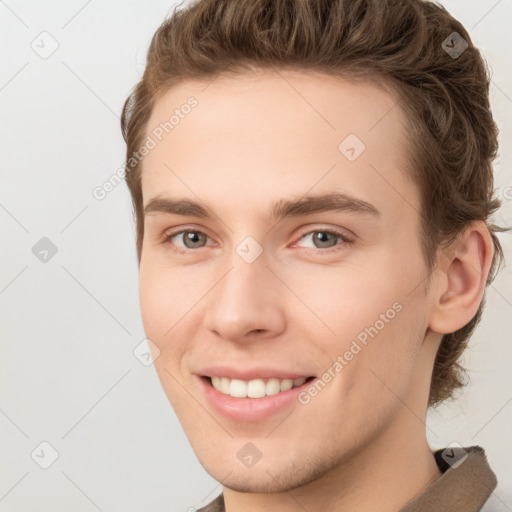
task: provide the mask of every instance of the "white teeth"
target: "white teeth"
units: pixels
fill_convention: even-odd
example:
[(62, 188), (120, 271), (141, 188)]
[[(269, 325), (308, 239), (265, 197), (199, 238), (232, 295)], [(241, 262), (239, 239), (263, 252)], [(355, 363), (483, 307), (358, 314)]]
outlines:
[(230, 395), (234, 397), (238, 397), (242, 398), (247, 396), (247, 386), (245, 382), (241, 380), (236, 379), (232, 379), (230, 383), (229, 392)]
[(261, 398), (265, 396), (275, 395), (280, 392), (286, 391), (303, 384), (307, 378), (289, 379), (285, 379), (281, 380), (276, 378), (271, 378), (266, 381), (262, 379), (255, 379), (247, 382), (239, 379), (230, 379), (226, 377), (211, 377), (213, 387), (224, 394), (240, 398)]
[(220, 379), (220, 387), (219, 389), (225, 394), (229, 394), (230, 382), (230, 381), (228, 378), (224, 377)]
[(260, 379), (255, 380), (251, 380), (247, 385), (247, 396), (251, 398), (260, 398), (266, 396), (266, 385), (264, 381)]
[(271, 378), (267, 381), (266, 386), (266, 395), (273, 395), (278, 393), (281, 391), (280, 386), (280, 381), (275, 378)]
[(282, 392), (291, 389), (293, 386), (293, 380), (291, 379), (285, 379), (281, 381), (281, 385), (280, 388)]

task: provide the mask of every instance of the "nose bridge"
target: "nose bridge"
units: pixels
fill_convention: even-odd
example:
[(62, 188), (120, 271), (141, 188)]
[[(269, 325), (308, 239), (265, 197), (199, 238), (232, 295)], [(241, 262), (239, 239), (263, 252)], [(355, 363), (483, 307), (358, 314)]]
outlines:
[(226, 339), (240, 339), (253, 330), (272, 332), (274, 336), (283, 327), (284, 321), (283, 312), (277, 299), (279, 291), (275, 289), (278, 284), (268, 266), (268, 259), (262, 249), (257, 247), (253, 240), (245, 240), (240, 243), (224, 261), (224, 276), (215, 288), (209, 302), (206, 317), (207, 326)]
[(224, 260), (225, 268), (231, 269), (220, 284), (221, 291), (222, 296), (228, 299), (234, 299), (237, 304), (243, 304), (245, 298), (259, 301), (262, 288), (268, 280), (268, 252), (264, 250), (263, 246), (253, 237), (249, 235), (242, 238), (238, 244), (232, 247), (231, 251), (226, 256)]

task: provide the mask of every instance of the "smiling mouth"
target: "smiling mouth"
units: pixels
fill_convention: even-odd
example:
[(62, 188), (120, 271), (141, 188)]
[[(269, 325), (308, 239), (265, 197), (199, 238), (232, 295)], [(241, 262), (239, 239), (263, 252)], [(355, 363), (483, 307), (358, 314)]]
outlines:
[(202, 376), (213, 388), (223, 394), (238, 398), (261, 398), (278, 394), (303, 385), (309, 382), (315, 378), (314, 376), (295, 379), (279, 379), (275, 378), (263, 379), (255, 379), (248, 381), (237, 379), (232, 379), (225, 377), (216, 377)]

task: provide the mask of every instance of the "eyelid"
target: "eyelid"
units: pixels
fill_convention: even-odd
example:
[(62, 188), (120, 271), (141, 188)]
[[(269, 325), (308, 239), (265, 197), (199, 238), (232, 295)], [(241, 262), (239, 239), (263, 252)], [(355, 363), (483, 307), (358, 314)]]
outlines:
[(317, 226), (313, 228), (305, 228), (298, 236), (298, 240), (302, 238), (306, 235), (315, 232), (328, 232), (347, 239), (354, 239), (355, 235), (348, 230), (336, 227), (324, 226)]
[[(204, 235), (211, 240), (213, 239), (203, 229), (199, 229), (193, 226), (182, 226), (174, 230), (165, 231), (162, 238), (162, 243), (168, 243), (169, 239), (181, 234), (188, 232), (192, 232), (197, 233)], [(189, 249), (190, 251), (194, 251), (194, 249)], [(182, 248), (177, 248), (180, 249)]]
[(186, 232), (191, 231), (201, 233), (206, 235), (209, 236), (205, 231), (205, 227), (198, 227), (194, 225), (180, 225), (180, 226), (173, 228), (166, 229), (164, 232), (163, 237), (173, 236), (183, 232)]

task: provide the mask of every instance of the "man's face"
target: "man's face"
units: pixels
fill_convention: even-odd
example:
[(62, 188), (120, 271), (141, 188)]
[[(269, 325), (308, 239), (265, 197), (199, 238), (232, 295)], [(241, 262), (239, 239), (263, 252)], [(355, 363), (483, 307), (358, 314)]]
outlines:
[[(144, 158), (142, 181), (144, 207), (157, 198), (197, 202), (210, 216), (198, 216), (191, 210), (161, 212), (155, 207), (145, 215), (145, 232), (140, 267), (140, 302), (145, 333), (160, 351), (154, 367), (196, 454), (207, 471), (227, 487), (254, 492), (286, 490), (313, 480), (382, 439), (425, 429), (418, 417), (427, 397), (433, 350), (423, 343), (429, 322), (428, 296), (424, 293), (425, 269), (419, 242), (419, 194), (411, 179), (405, 153), (405, 124), (396, 99), (374, 85), (353, 83), (319, 74), (262, 72), (255, 76), (219, 77), (211, 83), (185, 82), (167, 92), (155, 105), (148, 127), (148, 135), (194, 95), (198, 102)], [(286, 203), (331, 194), (345, 195), (356, 201), (350, 208), (317, 210), (278, 208)], [(231, 396), (248, 392), (257, 398)], [(273, 218), (277, 210), (288, 214)]]

